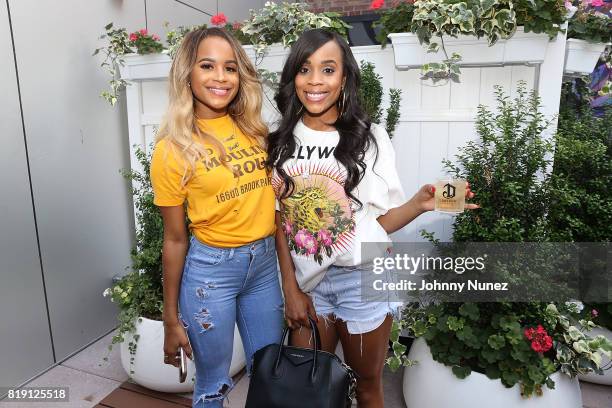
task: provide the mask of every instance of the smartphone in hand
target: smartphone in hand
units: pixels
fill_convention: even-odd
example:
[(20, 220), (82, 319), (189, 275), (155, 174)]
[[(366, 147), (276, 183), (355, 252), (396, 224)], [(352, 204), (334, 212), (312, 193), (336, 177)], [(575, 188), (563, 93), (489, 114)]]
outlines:
[(187, 357), (185, 352), (183, 348), (179, 347), (180, 358), (179, 373), (179, 380), (181, 383), (185, 382), (187, 375)]

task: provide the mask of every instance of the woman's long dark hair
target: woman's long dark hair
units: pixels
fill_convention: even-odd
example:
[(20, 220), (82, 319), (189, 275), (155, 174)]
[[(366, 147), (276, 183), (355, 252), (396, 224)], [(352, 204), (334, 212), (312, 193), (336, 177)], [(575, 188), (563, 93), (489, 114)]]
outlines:
[(362, 108), (358, 91), (361, 83), (359, 67), (346, 41), (336, 33), (320, 29), (305, 31), (292, 47), (283, 69), (278, 92), (275, 97), (275, 102), (282, 116), (278, 129), (270, 134), (268, 145), (268, 167), (276, 169), (285, 184), (280, 198), (285, 198), (291, 195), (295, 187), (293, 181), (283, 169), (283, 164), (294, 154), (296, 147), (293, 131), (304, 109), (296, 93), (294, 80), (306, 60), (319, 48), (330, 41), (336, 41), (342, 52), (343, 73), (346, 78), (344, 88), (346, 95), (342, 106), (343, 96), (339, 97), (339, 113), (342, 113), (334, 124), (339, 133), (339, 142), (334, 151), (334, 157), (346, 168), (347, 176), (344, 188), (346, 195), (361, 207), (361, 202), (351, 193), (363, 177), (366, 167), (364, 160), (367, 151), (372, 144), (375, 149), (375, 160), (378, 155), (378, 147), (370, 129), (371, 123), (368, 116)]

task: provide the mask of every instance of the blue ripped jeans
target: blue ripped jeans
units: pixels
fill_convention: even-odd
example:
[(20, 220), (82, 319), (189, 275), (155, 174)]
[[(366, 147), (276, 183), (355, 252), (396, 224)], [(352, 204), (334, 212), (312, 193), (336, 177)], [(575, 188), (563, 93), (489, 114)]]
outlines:
[(192, 237), (183, 272), (179, 296), (180, 317), (186, 329), (193, 351), (196, 373), (193, 407), (222, 408), (224, 398), (233, 387), (233, 382), (229, 375), (233, 346), (234, 328), (237, 323), (244, 347), (248, 369), (250, 373), (251, 359), (255, 351), (269, 344), (278, 342), (282, 334), (283, 324), (283, 303), (278, 275), (276, 251), (274, 237), (268, 237), (238, 248), (218, 248), (207, 245)]

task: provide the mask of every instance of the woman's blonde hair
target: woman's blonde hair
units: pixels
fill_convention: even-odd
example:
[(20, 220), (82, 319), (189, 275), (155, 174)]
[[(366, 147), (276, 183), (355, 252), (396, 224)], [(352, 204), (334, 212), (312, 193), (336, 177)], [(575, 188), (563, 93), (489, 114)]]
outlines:
[(155, 141), (166, 139), (185, 166), (182, 182), (183, 187), (195, 171), (196, 164), (200, 159), (208, 160), (208, 155), (202, 143), (208, 143), (214, 146), (220, 156), (219, 160), (229, 168), (226, 151), (222, 143), (212, 135), (202, 131), (197, 125), (194, 107), (194, 99), (190, 85), (190, 76), (196, 62), (198, 48), (201, 41), (211, 36), (220, 37), (229, 43), (236, 57), (239, 77), (239, 88), (235, 97), (228, 106), (228, 113), (237, 126), (245, 135), (254, 139), (264, 149), (268, 128), (261, 118), (262, 88), (255, 69), (240, 43), (230, 34), (222, 29), (214, 27), (195, 30), (188, 33), (183, 40), (172, 64), (169, 76), (169, 104)]

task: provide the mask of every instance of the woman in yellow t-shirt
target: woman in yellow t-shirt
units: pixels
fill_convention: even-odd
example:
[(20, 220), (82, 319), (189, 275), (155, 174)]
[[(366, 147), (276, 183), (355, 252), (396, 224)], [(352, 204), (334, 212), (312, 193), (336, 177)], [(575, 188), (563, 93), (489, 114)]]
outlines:
[[(173, 62), (169, 78), (169, 108), (159, 132), (151, 164), (151, 176), (154, 192), (154, 203), (160, 208), (164, 225), (163, 247), (164, 345), (165, 362), (177, 366), (177, 349), (181, 346), (196, 364), (196, 376), (193, 406), (220, 407), (233, 385), (229, 372), (232, 355), (234, 328), (237, 323), (245, 350), (248, 370), (254, 351), (280, 339), (283, 322), (283, 304), (278, 277), (274, 235), (275, 197), (265, 165), (267, 128), (261, 119), (262, 90), (255, 69), (237, 40), (220, 28), (195, 30), (186, 35)], [(185, 224), (185, 201), (189, 220), (190, 239)]]

